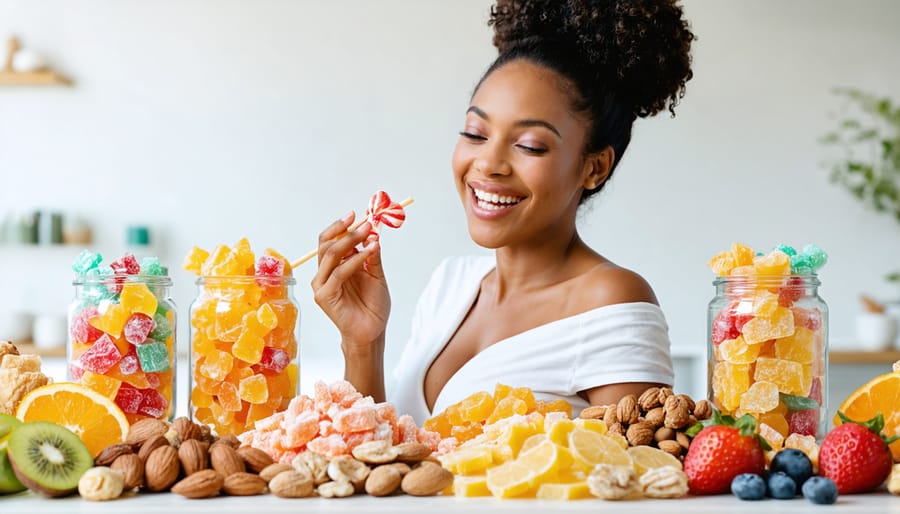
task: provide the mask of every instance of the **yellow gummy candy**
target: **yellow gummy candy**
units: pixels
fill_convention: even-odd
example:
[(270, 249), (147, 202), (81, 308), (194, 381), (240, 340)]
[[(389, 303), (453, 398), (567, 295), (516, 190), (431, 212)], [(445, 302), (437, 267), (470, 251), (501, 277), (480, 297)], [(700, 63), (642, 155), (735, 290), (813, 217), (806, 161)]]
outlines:
[(193, 246), (182, 264), (183, 269), (198, 275), (201, 274), (201, 269), (204, 263), (209, 256), (209, 252), (196, 246)]
[(790, 257), (786, 254), (778, 250), (774, 250), (766, 255), (753, 258), (753, 265), (758, 275), (770, 275), (781, 276), (790, 275)]
[(253, 275), (255, 271), (255, 257), (249, 242), (246, 237), (236, 243), (233, 251), (238, 267), (241, 271), (240, 274)]
[(461, 409), (461, 415), (464, 421), (481, 423), (488, 418), (495, 408), (494, 400), (490, 394), (483, 391), (479, 391), (462, 400), (460, 407)]
[(785, 359), (805, 364), (809, 364), (813, 362), (814, 354), (814, 347), (813, 343), (814, 335), (813, 331), (804, 327), (796, 327), (794, 333), (790, 336), (775, 341), (775, 356), (780, 359)]
[(747, 344), (755, 344), (774, 339), (787, 337), (793, 334), (795, 329), (793, 314), (790, 309), (782, 307), (777, 307), (770, 318), (759, 317), (755, 317), (748, 321), (742, 328), (741, 332)]
[(258, 374), (240, 380), (239, 392), (240, 398), (245, 401), (252, 404), (264, 404), (268, 399), (268, 388), (264, 375)]
[(261, 325), (263, 327), (269, 330), (274, 329), (278, 324), (279, 319), (276, 313), (269, 303), (265, 303), (256, 311), (257, 319)]
[(733, 364), (726, 362), (719, 362), (715, 364), (713, 374), (713, 394), (719, 405), (720, 409), (728, 413), (735, 411), (740, 405), (740, 399), (742, 394), (750, 388), (750, 364)]
[(265, 345), (263, 338), (244, 330), (235, 342), (232, 348), (232, 354), (237, 358), (251, 364), (256, 364), (261, 360), (263, 349)]
[(127, 309), (120, 304), (109, 304), (105, 312), (99, 316), (91, 318), (88, 321), (91, 326), (108, 334), (114, 338), (119, 338), (126, 323), (131, 314)]
[(799, 363), (787, 360), (766, 358), (759, 358), (756, 364), (754, 378), (757, 382), (764, 381), (773, 383), (778, 389), (782, 393), (806, 396), (809, 390), (809, 386), (804, 388), (804, 366)]
[(737, 338), (729, 340), (723, 341), (717, 348), (720, 355), (721, 359), (733, 364), (751, 364), (757, 359), (762, 345), (748, 345), (742, 336), (739, 335)]
[(120, 296), (120, 304), (131, 313), (141, 313), (151, 317), (155, 315), (158, 304), (158, 300), (145, 283), (125, 283)]
[(750, 386), (748, 390), (741, 395), (740, 404), (740, 409), (745, 412), (758, 413), (762, 413), (770, 411), (777, 407), (779, 403), (779, 392), (778, 388), (774, 383), (763, 381), (757, 381)]

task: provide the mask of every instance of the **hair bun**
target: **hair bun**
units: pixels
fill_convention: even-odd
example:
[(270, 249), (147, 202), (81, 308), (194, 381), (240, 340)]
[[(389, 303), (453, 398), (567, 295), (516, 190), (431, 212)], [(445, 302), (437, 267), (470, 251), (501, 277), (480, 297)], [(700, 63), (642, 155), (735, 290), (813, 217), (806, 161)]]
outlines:
[(571, 53), (590, 70), (595, 82), (613, 91), (630, 105), (633, 115), (643, 117), (655, 114), (667, 108), (671, 111), (683, 95), (685, 84), (692, 77), (690, 51), (691, 41), (695, 38), (676, 0), (498, 0), (492, 9), (489, 23), (494, 29), (493, 42), (501, 54), (520, 46), (552, 45)]

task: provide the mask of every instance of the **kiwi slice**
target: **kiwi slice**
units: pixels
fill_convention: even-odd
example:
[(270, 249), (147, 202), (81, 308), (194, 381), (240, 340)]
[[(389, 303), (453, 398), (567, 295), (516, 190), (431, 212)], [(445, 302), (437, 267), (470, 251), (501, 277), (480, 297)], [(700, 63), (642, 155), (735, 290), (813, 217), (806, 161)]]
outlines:
[(76, 489), (80, 478), (86, 470), (93, 466), (93, 459), (88, 449), (78, 436), (65, 427), (50, 422), (36, 421), (25, 423), (15, 429), (8, 441), (8, 456), (16, 476), (22, 483), (30, 489), (52, 497), (63, 496), (73, 493)]
[(16, 418), (10, 415), (4, 413), (0, 413), (0, 449), (5, 448), (6, 446), (6, 442), (13, 430), (22, 424), (22, 422)]

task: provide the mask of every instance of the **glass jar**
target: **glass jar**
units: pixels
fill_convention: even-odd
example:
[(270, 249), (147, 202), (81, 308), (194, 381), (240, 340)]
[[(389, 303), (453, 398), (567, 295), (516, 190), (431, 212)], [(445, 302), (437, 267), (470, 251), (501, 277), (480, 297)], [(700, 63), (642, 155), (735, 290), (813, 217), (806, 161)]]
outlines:
[(96, 273), (77, 277), (74, 281), (75, 296), (68, 309), (67, 379), (87, 386), (115, 401), (132, 423), (146, 417), (171, 420), (175, 414), (176, 322), (176, 308), (170, 296), (171, 277), (159, 275), (103, 275)]
[(299, 376), (297, 331), (299, 310), (293, 295), (294, 278), (290, 276), (235, 276), (207, 277), (198, 278), (198, 295), (190, 308), (191, 330), (191, 379), (190, 412), (197, 422), (210, 424), (218, 435), (237, 435), (253, 427), (255, 422), (287, 408), (290, 400), (296, 396)]
[(819, 279), (815, 275), (769, 276), (719, 276), (714, 282), (717, 294), (708, 307), (708, 398), (722, 413), (739, 417), (744, 414), (751, 414), (759, 421), (761, 434), (775, 446), (792, 434), (815, 436), (819, 441), (826, 431), (828, 344), (828, 306), (818, 294)]

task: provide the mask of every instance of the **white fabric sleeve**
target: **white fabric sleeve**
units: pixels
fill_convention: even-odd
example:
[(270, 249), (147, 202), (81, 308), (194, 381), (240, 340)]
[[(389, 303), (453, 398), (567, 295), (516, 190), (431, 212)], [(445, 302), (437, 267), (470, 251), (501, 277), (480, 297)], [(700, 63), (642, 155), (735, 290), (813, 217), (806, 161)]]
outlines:
[(571, 394), (608, 384), (643, 382), (673, 385), (674, 375), (667, 324), (660, 307), (649, 303), (629, 303), (609, 306), (601, 310), (601, 315), (585, 318), (580, 327), (581, 333), (576, 346), (576, 354), (570, 386)]

